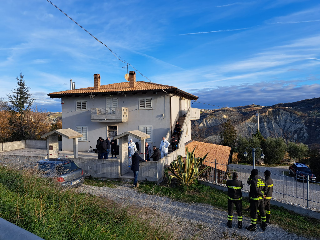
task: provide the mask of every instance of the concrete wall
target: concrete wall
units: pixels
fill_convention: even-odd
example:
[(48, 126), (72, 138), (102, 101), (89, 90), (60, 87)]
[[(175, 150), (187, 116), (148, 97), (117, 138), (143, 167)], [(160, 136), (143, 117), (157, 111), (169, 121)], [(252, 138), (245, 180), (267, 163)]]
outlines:
[(26, 140), (26, 148), (44, 149), (46, 149), (46, 140)]
[(76, 159), (72, 159), (77, 165), (83, 169), (85, 177), (86, 176), (90, 176), (97, 178), (120, 178), (120, 159), (88, 159), (78, 158)]
[[(163, 136), (170, 130), (171, 122), (170, 102), (171, 97), (163, 93), (154, 94), (151, 92), (144, 94), (121, 94), (110, 97), (118, 97), (118, 107), (124, 107), (128, 108), (128, 122), (120, 123), (91, 122), (91, 108), (106, 108), (106, 96), (95, 96), (93, 100), (88, 97), (70, 98), (63, 98), (62, 113), (63, 118), (62, 120), (63, 128), (70, 128), (76, 131), (76, 126), (88, 126), (88, 141), (79, 141), (79, 151), (87, 151), (91, 145), (94, 149), (95, 148), (98, 137), (107, 138), (107, 126), (117, 126), (118, 130), (117, 133), (120, 134), (124, 132), (137, 129), (142, 125), (152, 125), (153, 129), (153, 136), (151, 146), (154, 145), (159, 146)], [(153, 109), (149, 110), (139, 109), (139, 98), (148, 98), (151, 97)], [(87, 100), (87, 110), (83, 111), (76, 110), (76, 101), (80, 100)], [(72, 141), (63, 137), (63, 150), (72, 151)]]
[[(0, 152), (17, 150), (18, 149), (30, 148), (41, 149), (46, 149), (46, 140), (20, 140), (22, 141), (18, 141), (10, 142), (0, 143)], [(58, 143), (61, 144), (61, 142)]]
[(0, 145), (0, 151), (11, 151), (19, 149), (24, 149), (26, 146), (26, 141), (24, 140), (20, 141), (18, 141), (10, 142), (0, 143), (1, 147)]

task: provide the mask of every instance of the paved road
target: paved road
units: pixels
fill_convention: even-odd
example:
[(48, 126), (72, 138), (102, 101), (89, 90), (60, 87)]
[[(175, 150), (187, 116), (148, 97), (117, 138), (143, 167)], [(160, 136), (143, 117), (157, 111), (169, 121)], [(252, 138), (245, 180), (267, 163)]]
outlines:
[[(271, 172), (271, 176), (274, 182), (274, 191), (273, 198), (276, 200), (304, 207), (308, 206), (307, 205), (307, 183), (297, 182), (294, 177), (284, 176), (283, 172), (288, 170), (288, 166), (272, 167), (264, 167), (258, 166), (256, 167), (259, 171), (259, 174), (262, 178), (264, 171), (268, 169)], [(309, 209), (320, 211), (320, 184), (310, 183), (309, 186)], [(239, 174), (239, 178), (243, 181), (244, 185), (244, 190), (249, 192), (249, 187), (246, 183), (253, 166), (243, 165), (229, 164), (229, 169), (237, 171)]]

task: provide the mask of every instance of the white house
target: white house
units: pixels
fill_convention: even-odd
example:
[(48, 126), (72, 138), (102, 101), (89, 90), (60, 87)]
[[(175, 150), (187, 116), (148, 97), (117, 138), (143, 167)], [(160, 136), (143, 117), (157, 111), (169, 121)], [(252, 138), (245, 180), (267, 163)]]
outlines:
[[(50, 98), (61, 98), (62, 110), (62, 122), (63, 128), (70, 128), (84, 135), (79, 140), (79, 151), (84, 151), (88, 150), (90, 146), (95, 147), (98, 137), (111, 137), (132, 130), (140, 130), (152, 136), (147, 141), (152, 146), (159, 146), (163, 136), (169, 139), (177, 120), (184, 121), (184, 116), (189, 115), (184, 124), (188, 128), (182, 135), (184, 142), (191, 140), (191, 120), (199, 119), (200, 115), (200, 109), (191, 109), (191, 100), (195, 100), (199, 98), (176, 87), (141, 81), (136, 81), (136, 75), (134, 71), (130, 71), (128, 78), (128, 82), (123, 82), (105, 85), (100, 85), (100, 74), (94, 74), (94, 87), (75, 89), (71, 83), (71, 90), (49, 93)], [(73, 141), (63, 137), (62, 144), (62, 149), (71, 151), (73, 148)]]

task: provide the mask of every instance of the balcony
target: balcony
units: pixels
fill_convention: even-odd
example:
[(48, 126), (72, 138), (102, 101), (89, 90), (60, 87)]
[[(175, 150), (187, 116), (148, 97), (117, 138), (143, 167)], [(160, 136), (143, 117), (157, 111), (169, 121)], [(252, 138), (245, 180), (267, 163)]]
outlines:
[(91, 121), (94, 122), (103, 122), (116, 123), (127, 122), (128, 120), (128, 108), (123, 107), (121, 108), (110, 108), (106, 109), (100, 108), (92, 108), (91, 111)]

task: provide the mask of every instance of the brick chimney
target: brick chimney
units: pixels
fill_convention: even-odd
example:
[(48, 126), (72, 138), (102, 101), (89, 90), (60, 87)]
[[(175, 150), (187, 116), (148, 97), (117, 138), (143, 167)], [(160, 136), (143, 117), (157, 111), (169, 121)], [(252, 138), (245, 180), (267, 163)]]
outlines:
[(100, 88), (100, 74), (94, 74), (94, 88), (95, 90), (99, 90)]
[(135, 88), (137, 84), (136, 81), (136, 75), (135, 71), (130, 71), (129, 74), (129, 84), (130, 88)]

